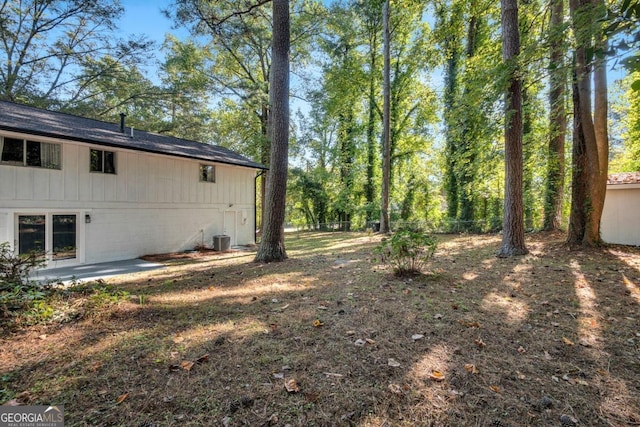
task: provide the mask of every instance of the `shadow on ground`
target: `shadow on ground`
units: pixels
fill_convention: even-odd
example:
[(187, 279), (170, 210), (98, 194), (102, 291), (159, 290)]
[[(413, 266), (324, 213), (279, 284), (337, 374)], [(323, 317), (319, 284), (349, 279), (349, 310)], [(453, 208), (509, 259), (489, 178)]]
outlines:
[[(33, 404), (64, 404), (68, 425), (168, 426), (172, 425), (337, 426), (559, 426), (563, 424), (617, 426), (640, 425), (640, 356), (637, 323), (640, 316), (640, 257), (637, 249), (620, 247), (569, 253), (559, 235), (538, 234), (527, 237), (531, 255), (512, 259), (497, 259), (498, 236), (443, 236), (430, 273), (409, 279), (395, 279), (387, 269), (373, 262), (372, 250), (380, 237), (351, 233), (305, 233), (291, 236), (287, 244), (290, 260), (266, 265), (252, 263), (252, 254), (216, 259), (185, 260), (131, 281), (112, 282), (112, 286), (130, 292), (129, 299), (110, 304), (71, 323), (23, 328), (1, 339), (0, 361), (4, 395)], [(288, 393), (284, 384), (294, 379), (300, 390)]]

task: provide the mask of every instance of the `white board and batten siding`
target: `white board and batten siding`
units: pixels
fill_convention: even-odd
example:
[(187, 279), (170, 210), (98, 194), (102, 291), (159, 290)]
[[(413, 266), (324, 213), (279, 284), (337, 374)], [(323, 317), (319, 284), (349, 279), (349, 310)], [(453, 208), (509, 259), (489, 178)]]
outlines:
[[(626, 182), (615, 180), (610, 176), (606, 195), (604, 208), (601, 221), (601, 236), (604, 242), (609, 243), (640, 246), (640, 174), (618, 174), (627, 176)], [(632, 179), (628, 179), (630, 175)]]
[[(39, 137), (42, 142), (60, 143), (62, 147), (62, 169), (58, 170), (0, 164), (0, 241), (9, 241), (13, 246), (17, 238), (16, 215), (70, 213), (78, 214), (78, 263), (91, 263), (130, 259), (144, 255), (189, 250), (200, 244), (211, 246), (214, 235), (225, 234), (230, 236), (232, 245), (254, 244), (254, 198), (256, 170), (251, 168), (148, 153), (139, 151), (118, 149)], [(116, 152), (116, 174), (90, 172), (90, 148)], [(215, 165), (215, 183), (199, 181), (199, 170), (201, 164)], [(53, 262), (47, 267), (57, 267)]]

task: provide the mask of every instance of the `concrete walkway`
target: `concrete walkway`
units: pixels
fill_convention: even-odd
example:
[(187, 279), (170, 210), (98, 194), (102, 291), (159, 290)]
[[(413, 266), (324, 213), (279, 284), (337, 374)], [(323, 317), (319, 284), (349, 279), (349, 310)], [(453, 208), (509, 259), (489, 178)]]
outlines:
[(32, 272), (30, 279), (44, 283), (53, 281), (56, 282), (68, 283), (74, 280), (83, 282), (96, 280), (121, 275), (161, 269), (165, 268), (164, 264), (150, 262), (140, 259), (133, 259), (131, 260), (118, 261), (95, 264), (89, 264), (67, 267), (36, 271)]

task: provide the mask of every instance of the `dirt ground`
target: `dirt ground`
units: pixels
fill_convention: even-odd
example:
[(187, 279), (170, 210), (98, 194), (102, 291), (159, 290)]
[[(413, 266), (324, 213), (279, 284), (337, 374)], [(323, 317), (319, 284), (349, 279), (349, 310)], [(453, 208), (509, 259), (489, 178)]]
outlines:
[(439, 247), (428, 272), (412, 278), (396, 279), (388, 268), (376, 262), (372, 249), (379, 244), (380, 236), (351, 233), (290, 234), (287, 243), (289, 261), (264, 265), (253, 263), (253, 252), (243, 252), (162, 258), (168, 269), (110, 279), (96, 291), (79, 292), (51, 302), (60, 313), (46, 324), (4, 324), (0, 341), (0, 402), (64, 405), (66, 426), (504, 426), (640, 426), (640, 249), (619, 246), (587, 251), (568, 251), (560, 234), (534, 234), (526, 236), (530, 255), (508, 259), (496, 258), (500, 236), (438, 236)]

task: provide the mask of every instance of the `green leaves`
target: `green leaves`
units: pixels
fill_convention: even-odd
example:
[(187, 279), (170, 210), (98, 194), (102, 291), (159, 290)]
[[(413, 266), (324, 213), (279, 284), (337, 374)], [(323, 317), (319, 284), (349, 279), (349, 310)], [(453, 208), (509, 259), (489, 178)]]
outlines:
[[(78, 81), (78, 70), (86, 67), (86, 63), (110, 56), (121, 65), (141, 60), (140, 53), (149, 51), (150, 42), (143, 37), (123, 41), (116, 38), (114, 32), (116, 20), (122, 15), (123, 9), (117, 1), (104, 1), (80, 0), (72, 2), (35, 0), (17, 2), (13, 1), (0, 3), (0, 41), (0, 98), (20, 101), (45, 106), (65, 104), (70, 100), (86, 98), (85, 86)], [(100, 71), (107, 74), (109, 69)], [(84, 76), (94, 78), (99, 75)]]
[[(624, 52), (631, 51), (635, 51), (634, 53), (623, 58), (620, 62), (627, 70), (630, 73), (640, 70), (640, 56), (637, 52), (640, 47), (640, 0), (624, 0), (618, 9), (614, 8), (608, 9), (605, 17), (600, 20), (605, 25), (602, 31), (604, 35), (608, 40), (610, 48), (607, 54), (612, 55), (625, 55)], [(631, 87), (636, 91), (640, 90), (640, 81), (637, 80), (632, 83)]]
[(422, 270), (433, 257), (437, 246), (437, 242), (433, 236), (421, 232), (408, 230), (403, 230), (395, 233), (389, 238), (382, 241), (380, 246), (375, 249), (375, 253), (381, 256), (381, 262), (390, 265), (397, 276), (403, 276), (422, 273)]

